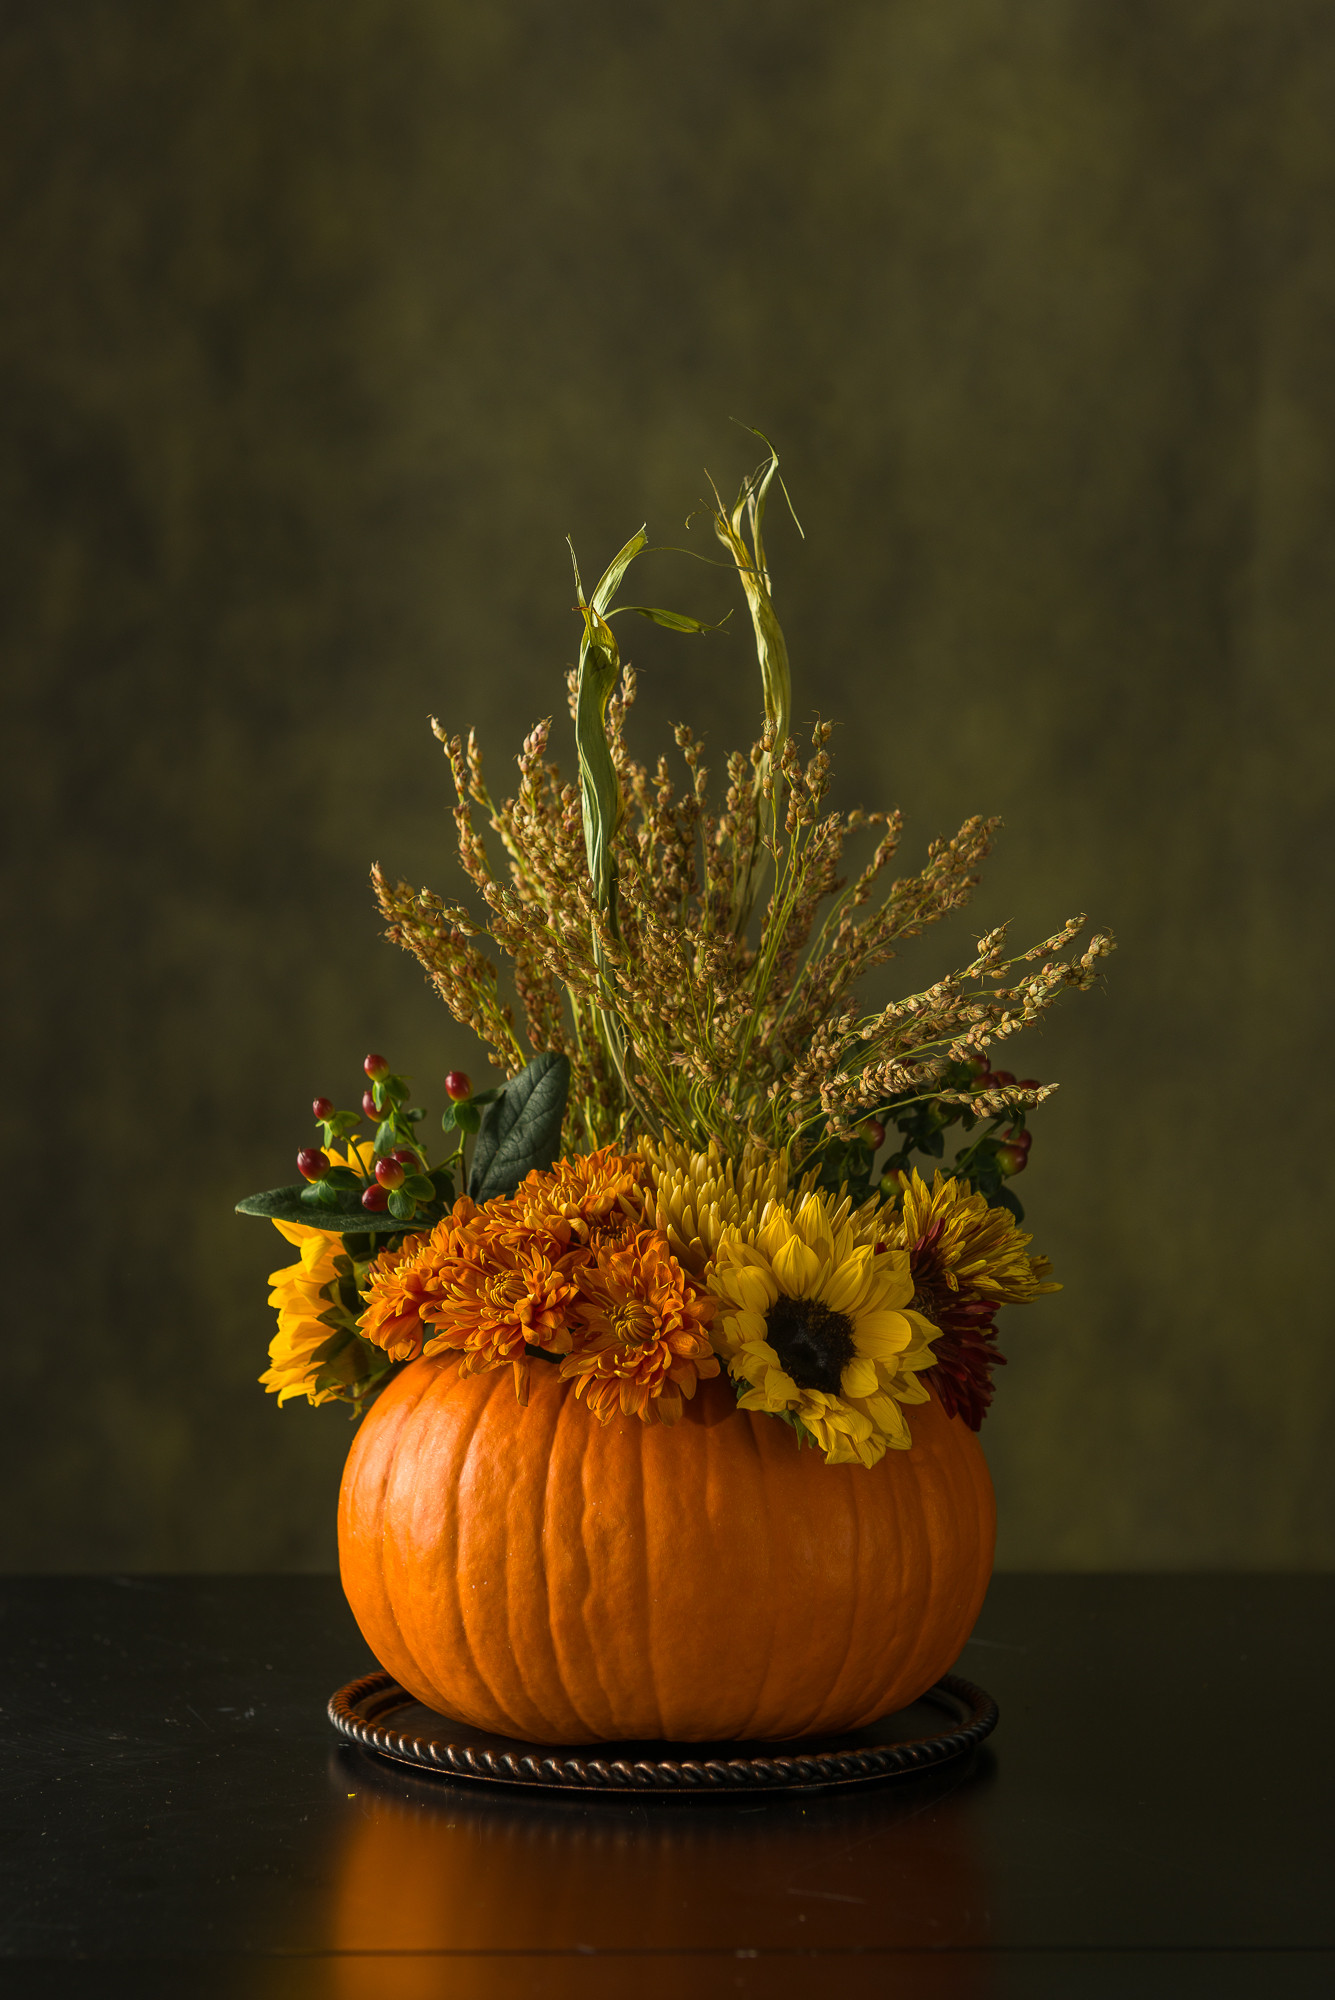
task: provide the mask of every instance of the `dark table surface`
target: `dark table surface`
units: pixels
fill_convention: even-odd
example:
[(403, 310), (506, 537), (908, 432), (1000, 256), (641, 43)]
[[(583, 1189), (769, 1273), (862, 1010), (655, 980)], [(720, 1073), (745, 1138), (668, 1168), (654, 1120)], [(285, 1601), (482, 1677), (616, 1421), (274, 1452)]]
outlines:
[(333, 1578), (31, 1579), (0, 1580), (5, 1632), (4, 1934), (0, 1992), (49, 1995), (240, 1995), (283, 2000), (513, 2000), (528, 1996), (883, 1994), (965, 2000), (986, 1997), (1335, 1994), (1335, 1795), (1327, 1686), (1335, 1634), (1335, 1579), (1307, 1577), (998, 1576), (959, 1669), (998, 1697), (1002, 1722), (972, 1762), (852, 1791), (705, 1801), (560, 1798), (421, 1777), (340, 1744), (324, 1716), (327, 1695), (371, 1664)]

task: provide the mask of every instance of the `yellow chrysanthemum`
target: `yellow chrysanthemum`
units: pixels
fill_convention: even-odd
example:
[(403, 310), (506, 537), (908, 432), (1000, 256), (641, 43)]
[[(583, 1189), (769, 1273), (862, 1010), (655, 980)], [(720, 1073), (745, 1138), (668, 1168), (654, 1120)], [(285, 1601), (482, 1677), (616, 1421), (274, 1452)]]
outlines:
[(335, 1282), (334, 1260), (342, 1248), (339, 1237), (322, 1230), (274, 1219), (277, 1230), (300, 1251), (299, 1261), (272, 1273), (269, 1281), (273, 1288), (268, 1302), (278, 1310), (278, 1330), (269, 1348), (271, 1366), (259, 1379), (268, 1392), (277, 1394), (280, 1406), (289, 1398), (302, 1396), (315, 1405), (339, 1396), (337, 1388), (314, 1389), (313, 1382), (318, 1370), (313, 1361), (316, 1350), (330, 1340), (331, 1328), (319, 1317), (330, 1308), (324, 1289)]
[(707, 1279), (724, 1304), (714, 1337), (734, 1379), (749, 1385), (739, 1399), (741, 1407), (796, 1417), (825, 1451), (827, 1462), (875, 1464), (889, 1448), (907, 1449), (912, 1441), (900, 1406), (928, 1400), (917, 1376), (932, 1365), (933, 1326), (909, 1306), (914, 1289), (905, 1248), (883, 1243), (879, 1204), (852, 1211), (850, 1202), (812, 1192), (793, 1201), (771, 1202), (752, 1241), (737, 1229), (726, 1231)]
[(702, 1277), (730, 1227), (747, 1237), (754, 1235), (769, 1204), (789, 1195), (787, 1157), (747, 1144), (739, 1162), (725, 1157), (716, 1139), (704, 1152), (692, 1152), (682, 1143), (666, 1138), (637, 1141), (637, 1149), (648, 1164), (650, 1185), (645, 1205), (645, 1219), (665, 1236), (679, 1263), (694, 1276)]

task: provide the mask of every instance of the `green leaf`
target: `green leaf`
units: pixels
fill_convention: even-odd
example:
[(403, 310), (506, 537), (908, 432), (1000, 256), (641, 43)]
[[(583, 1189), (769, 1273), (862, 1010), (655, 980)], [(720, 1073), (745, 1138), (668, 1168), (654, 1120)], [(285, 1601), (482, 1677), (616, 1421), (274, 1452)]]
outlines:
[(399, 1192), (417, 1202), (429, 1202), (435, 1199), (436, 1191), (432, 1181), (423, 1174), (409, 1174), (405, 1179)]
[(341, 1210), (343, 1198), (335, 1188), (331, 1188), (325, 1180), (302, 1187), (299, 1200), (307, 1208), (321, 1210)]
[(369, 1212), (361, 1208), (359, 1196), (335, 1196), (335, 1202), (316, 1207), (304, 1200), (306, 1189), (299, 1184), (254, 1194), (236, 1203), (236, 1213), (292, 1223), (338, 1233), (353, 1233), (368, 1236), (401, 1230), (402, 1224), (382, 1212)]
[[(632, 560), (647, 547), (647, 530), (642, 526), (617, 555), (604, 573), (595, 590), (591, 602), (591, 609), (600, 616), (606, 613)], [(579, 586), (578, 570), (576, 566), (576, 581)], [(574, 554), (572, 546), (572, 562)]]
[(459, 1131), (470, 1134), (478, 1132), (483, 1117), (473, 1100), (463, 1100), (454, 1106), (454, 1122)]
[(484, 1112), (475, 1147), (468, 1192), (478, 1203), (512, 1193), (531, 1170), (549, 1168), (556, 1159), (569, 1084), (570, 1066), (566, 1056), (548, 1053), (539, 1055), (506, 1086), (500, 1098)]
[(714, 624), (709, 624), (686, 615), (655, 607), (636, 605), (621, 605), (608, 615), (609, 619), (625, 612), (634, 613), (669, 630), (687, 634), (705, 634), (723, 629), (727, 618)]
[(413, 1197), (407, 1193), (403, 1186), (389, 1194), (387, 1202), (388, 1214), (400, 1221), (410, 1221), (414, 1218), (417, 1204)]
[(342, 1166), (333, 1166), (324, 1178), (323, 1185), (340, 1192), (360, 1191), (364, 1184), (361, 1178), (350, 1168)]

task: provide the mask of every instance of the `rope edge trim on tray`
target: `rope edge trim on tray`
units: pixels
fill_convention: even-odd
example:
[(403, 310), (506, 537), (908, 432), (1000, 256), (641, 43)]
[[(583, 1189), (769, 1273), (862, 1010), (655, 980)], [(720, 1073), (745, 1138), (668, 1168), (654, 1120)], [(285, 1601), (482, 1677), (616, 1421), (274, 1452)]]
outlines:
[(445, 1773), (500, 1782), (613, 1790), (698, 1790), (806, 1785), (871, 1778), (930, 1768), (975, 1746), (989, 1736), (999, 1716), (996, 1702), (986, 1691), (959, 1676), (945, 1675), (926, 1694), (944, 1694), (966, 1705), (969, 1719), (946, 1734), (908, 1743), (871, 1746), (860, 1750), (721, 1760), (665, 1759), (629, 1761), (535, 1753), (495, 1752), (413, 1736), (381, 1726), (355, 1712), (367, 1700), (378, 1696), (381, 1710), (396, 1706), (405, 1692), (389, 1673), (381, 1671), (352, 1682), (335, 1693), (328, 1702), (329, 1719), (341, 1734), (364, 1749)]

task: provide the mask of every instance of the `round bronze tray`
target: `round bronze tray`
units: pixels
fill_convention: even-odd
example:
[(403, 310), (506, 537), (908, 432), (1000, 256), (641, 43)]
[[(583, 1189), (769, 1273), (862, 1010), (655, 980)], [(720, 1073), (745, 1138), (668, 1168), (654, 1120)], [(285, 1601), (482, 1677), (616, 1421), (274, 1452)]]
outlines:
[(997, 1722), (997, 1705), (989, 1694), (961, 1677), (946, 1675), (911, 1706), (852, 1734), (787, 1742), (676, 1743), (652, 1742), (565, 1746), (536, 1745), (492, 1735), (439, 1714), (420, 1704), (383, 1670), (350, 1683), (331, 1696), (327, 1713), (341, 1734), (364, 1749), (434, 1774), (506, 1785), (608, 1793), (734, 1793), (741, 1790), (791, 1790), (860, 1783), (921, 1772), (972, 1749), (987, 1737)]

